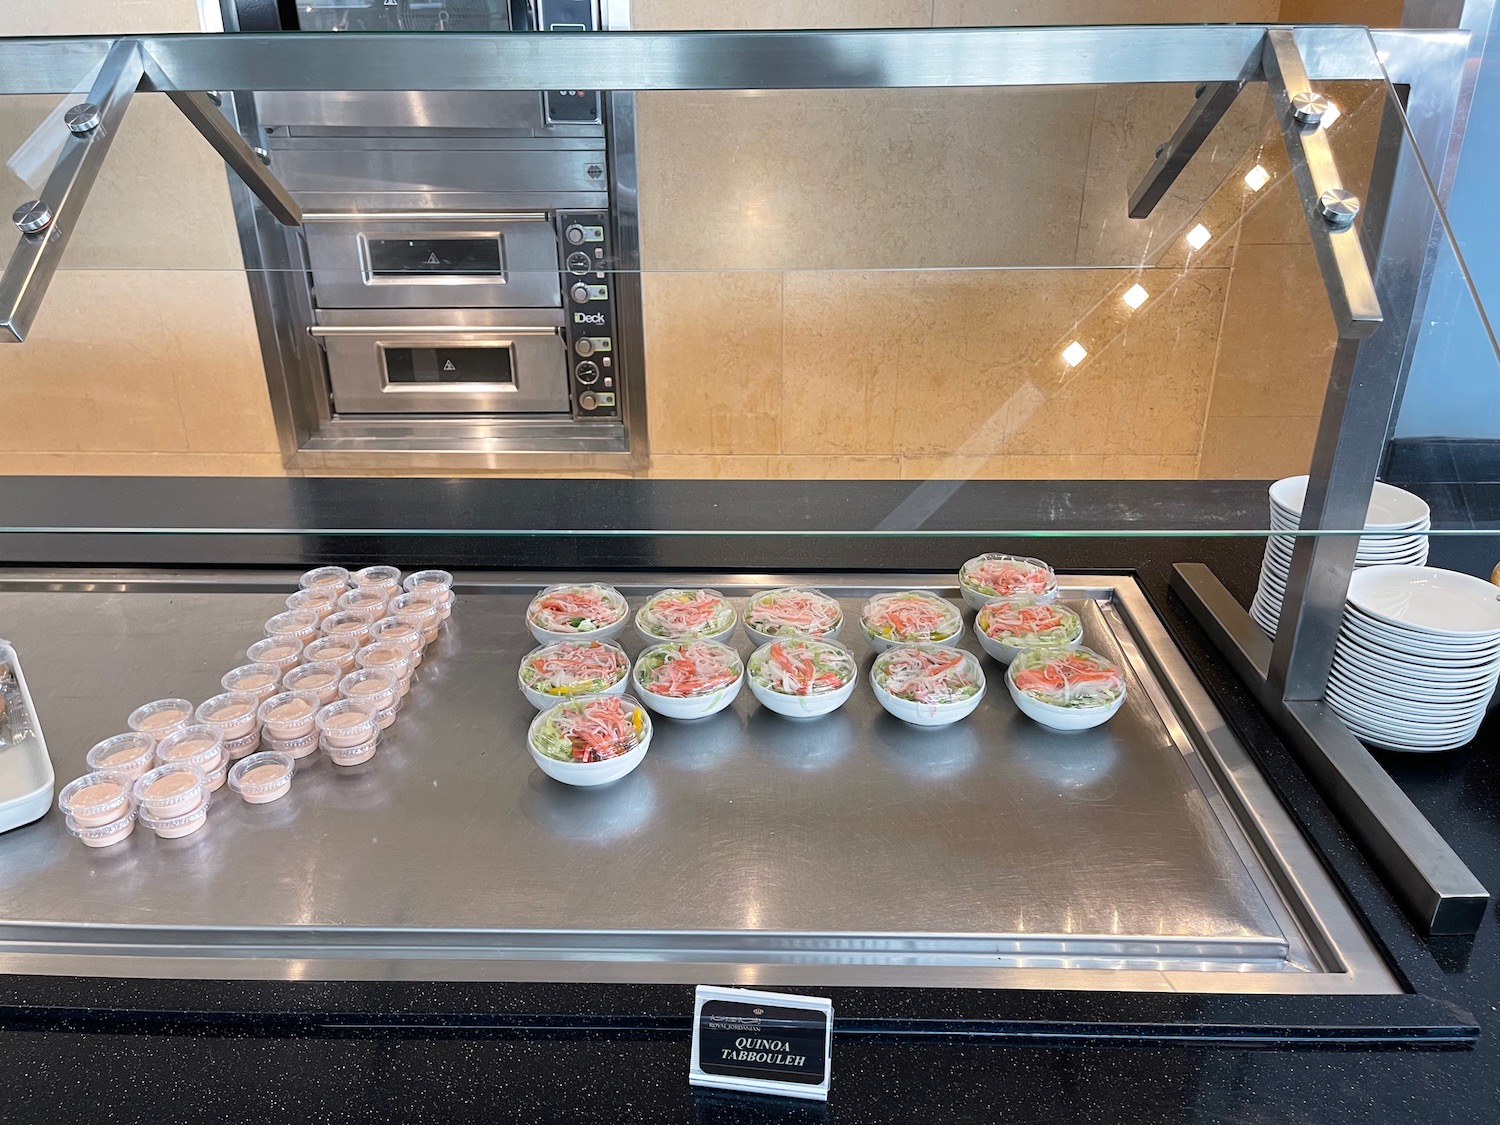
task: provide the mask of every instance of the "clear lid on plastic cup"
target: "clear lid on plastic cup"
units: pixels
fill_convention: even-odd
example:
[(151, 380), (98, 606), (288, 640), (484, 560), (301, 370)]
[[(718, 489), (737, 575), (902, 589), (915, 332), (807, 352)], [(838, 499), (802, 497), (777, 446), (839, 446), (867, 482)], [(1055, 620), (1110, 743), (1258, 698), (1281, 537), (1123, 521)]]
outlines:
[(264, 623), (264, 630), (268, 638), (287, 638), (296, 640), (304, 644), (317, 633), (320, 618), (316, 612), (306, 609), (285, 611), (270, 618)]
[(367, 637), (369, 628), (373, 620), (373, 615), (367, 610), (341, 610), (327, 616), (320, 625), (324, 635), (331, 636), (351, 635), (360, 638)]
[(391, 599), (388, 605), (388, 612), (394, 616), (407, 616), (416, 620), (425, 627), (440, 611), (439, 593), (435, 591), (417, 591), (403, 593)]
[(337, 566), (325, 566), (306, 571), (299, 580), (299, 585), (302, 589), (335, 588), (350, 586), (350, 573), (346, 568)]
[(253, 720), (257, 709), (263, 697), (257, 693), (249, 691), (229, 691), (212, 697), (198, 706), (194, 716), (197, 723), (204, 724), (220, 730), (237, 726), (249, 719)]
[(585, 763), (601, 762), (633, 752), (651, 735), (651, 720), (637, 701), (628, 695), (600, 695), (563, 701), (539, 713), (530, 725), (528, 736), (531, 747), (539, 754), (562, 762)]
[(406, 674), (410, 666), (410, 650), (404, 643), (390, 642), (372, 642), (359, 650), (356, 654), (356, 662), (360, 668), (377, 668), (392, 671), (399, 677)]
[(340, 592), (335, 588), (330, 586), (300, 589), (287, 597), (285, 604), (288, 610), (296, 610), (311, 611), (320, 619), (335, 609)]
[(272, 751), (265, 751), (244, 757), (231, 768), (228, 778), (230, 789), (242, 795), (255, 796), (267, 794), (288, 785), (295, 768), (295, 759), (283, 753)]
[(377, 734), (377, 709), (366, 701), (355, 699), (341, 699), (322, 708), (316, 718), (317, 729), (326, 739), (333, 735), (342, 743), (362, 744)]
[(81, 840), (88, 841), (108, 840), (126, 833), (137, 819), (137, 811), (132, 807), (119, 818), (100, 825), (81, 825), (72, 814), (65, 815), (65, 825), (68, 832), (73, 836)]
[(422, 624), (410, 615), (405, 617), (387, 617), (372, 625), (369, 634), (371, 643), (391, 643), (400, 644), (411, 652), (415, 652), (421, 647), (422, 635)]
[(137, 803), (159, 811), (157, 815), (174, 815), (194, 809), (198, 803), (207, 799), (208, 778), (205, 772), (194, 766), (173, 763), (158, 766), (135, 780), (133, 795)]
[(364, 586), (350, 590), (338, 599), (338, 609), (364, 611), (374, 615), (383, 615), (391, 595), (387, 588), (378, 586)]
[(188, 723), (193, 718), (193, 706), (186, 698), (167, 698), (153, 701), (143, 705), (131, 713), (126, 724), (131, 730), (147, 733), (159, 739), (177, 727)]
[(376, 565), (363, 568), (351, 574), (351, 579), (356, 587), (378, 587), (393, 591), (400, 588), (401, 574), (400, 569), (387, 565)]
[[(206, 789), (202, 791), (200, 803), (168, 815), (155, 816), (144, 802), (138, 813), (139, 822), (148, 828), (159, 833), (170, 833), (176, 829), (182, 828), (206, 817), (206, 813), (211, 803), (211, 795)], [(161, 802), (153, 802), (156, 806), (160, 807)]]
[(353, 659), (360, 645), (358, 638), (351, 635), (340, 634), (336, 635), (325, 635), (307, 646), (303, 653), (304, 660), (308, 663), (332, 662), (342, 667)]
[(340, 664), (332, 660), (322, 660), (305, 663), (289, 671), (283, 679), (283, 687), (289, 692), (306, 692), (317, 693), (336, 687), (344, 672)]
[(299, 724), (316, 713), (321, 704), (316, 693), (309, 691), (284, 691), (262, 702), (256, 715), (267, 729)]
[(253, 663), (269, 663), (284, 671), (299, 661), (303, 646), (301, 640), (285, 637), (269, 637), (252, 644), (246, 651), (247, 659)]
[(394, 697), (399, 685), (399, 676), (388, 668), (362, 668), (345, 676), (339, 686), (340, 695), (346, 699), (354, 699), (368, 702), (379, 707), (387, 706)]
[(263, 698), (276, 692), (283, 671), (276, 665), (262, 662), (242, 665), (232, 670), (220, 680), (226, 692), (233, 693), (247, 693)]
[(122, 815), (133, 803), (131, 778), (121, 771), (101, 770), (86, 774), (68, 783), (58, 794), (57, 803), (61, 812), (84, 819), (95, 819), (118, 812)]
[(402, 586), (404, 591), (430, 593), (441, 591), (442, 599), (445, 604), (450, 604), (454, 596), (452, 588), (454, 580), (453, 575), (447, 571), (436, 569), (430, 569), (415, 572), (404, 579)]
[(113, 736), (96, 743), (86, 754), (86, 764), (94, 771), (120, 771), (136, 777), (154, 763), (155, 741), (150, 735), (140, 732), (130, 732)]
[(217, 726), (205, 724), (189, 724), (179, 728), (159, 742), (156, 748), (158, 763), (195, 766), (207, 775), (219, 768), (223, 760), (223, 734)]

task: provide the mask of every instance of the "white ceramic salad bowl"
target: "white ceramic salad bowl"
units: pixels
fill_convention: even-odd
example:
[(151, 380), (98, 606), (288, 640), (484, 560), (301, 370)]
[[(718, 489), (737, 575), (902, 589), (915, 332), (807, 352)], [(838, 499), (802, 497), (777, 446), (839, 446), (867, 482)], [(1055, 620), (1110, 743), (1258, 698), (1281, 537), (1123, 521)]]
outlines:
[(843, 624), (843, 614), (837, 600), (816, 589), (789, 587), (764, 592), (749, 598), (744, 611), (745, 632), (757, 646), (792, 637), (804, 637), (819, 640), (831, 640), (837, 636)]
[[(1082, 620), (1075, 611), (1056, 603), (1046, 603), (1030, 598), (1010, 600), (998, 600), (981, 607), (976, 617), (974, 632), (983, 650), (998, 662), (1007, 665), (1026, 652), (1042, 648), (1073, 648), (1082, 642), (1083, 632)], [(991, 632), (998, 632), (1000, 636), (990, 636)]]
[[(867, 600), (861, 612), (860, 624), (868, 642), (878, 654), (900, 646), (930, 644), (956, 648), (964, 627), (961, 613), (956, 605), (928, 591), (910, 590), (877, 595)], [(926, 627), (922, 633), (901, 634), (890, 621), (893, 612), (898, 614), (906, 611), (913, 611), (926, 619), (921, 622)], [(882, 629), (891, 630), (891, 635), (883, 634)]]
[[(1102, 725), (1122, 708), (1126, 695), (1125, 679), (1119, 667), (1089, 648), (1079, 647), (1071, 650), (1043, 650), (1022, 655), (1010, 664), (1006, 676), (1009, 691), (1018, 708), (1031, 719), (1051, 729), (1059, 731), (1081, 731)], [(1032, 679), (1051, 681), (1045, 686), (1027, 687)], [(1066, 697), (1076, 700), (1066, 704), (1053, 701)], [(1099, 679), (1097, 683), (1083, 678)], [(1040, 673), (1036, 678), (1028, 673)]]
[[(628, 605), (624, 597), (611, 586), (598, 583), (575, 583), (549, 586), (538, 594), (528, 606), (526, 617), (529, 631), (540, 644), (583, 638), (601, 640), (613, 640), (625, 631), (630, 619)], [(581, 598), (591, 603), (596, 599), (611, 610), (608, 620), (596, 625), (581, 615), (575, 619), (578, 623), (559, 628), (557, 620), (568, 607), (568, 599)], [(552, 628), (540, 623), (537, 618), (543, 615), (553, 618)]]
[[(934, 727), (949, 725), (966, 717), (977, 709), (986, 692), (986, 680), (978, 659), (965, 650), (934, 645), (904, 645), (891, 647), (877, 656), (871, 670), (871, 683), (875, 696), (885, 710), (897, 718), (915, 726)], [(927, 699), (912, 698), (912, 694), (927, 695)]]
[[(830, 714), (849, 700), (858, 684), (858, 665), (851, 651), (837, 642), (804, 638), (776, 638), (758, 647), (748, 660), (747, 673), (752, 694), (767, 710), (791, 718), (812, 718)], [(841, 681), (836, 685), (830, 677)]]
[(719, 591), (706, 588), (684, 589), (669, 588), (656, 593), (637, 611), (634, 620), (637, 633), (648, 644), (699, 639), (724, 642), (732, 635), (737, 625), (738, 618), (732, 605)]
[[(635, 690), (646, 707), (664, 717), (682, 721), (706, 718), (730, 706), (740, 693), (745, 679), (744, 663), (732, 648), (716, 640), (670, 642), (649, 646), (637, 658), (632, 675)], [(660, 676), (661, 683), (654, 689), (651, 683), (653, 676)], [(731, 683), (721, 682), (731, 672), (734, 677)]]
[(538, 710), (544, 710), (563, 700), (593, 694), (619, 695), (624, 693), (629, 683), (630, 661), (624, 650), (614, 643), (589, 637), (564, 640), (538, 646), (523, 657), (518, 674), (518, 683), (526, 699)]
[(1052, 567), (1041, 559), (992, 552), (979, 555), (966, 561), (959, 570), (959, 583), (965, 602), (976, 610), (991, 601), (1021, 596), (1033, 598), (1040, 604), (1050, 603), (1057, 596), (1057, 579)]
[[(534, 717), (528, 731), (527, 749), (536, 765), (550, 777), (565, 784), (588, 787), (607, 784), (626, 776), (641, 764), (648, 750), (653, 731), (649, 714), (630, 696), (587, 696), (557, 704)], [(596, 762), (565, 760), (537, 749), (549, 729), (556, 731), (562, 717), (583, 716), (589, 705), (602, 702), (619, 704), (619, 712), (629, 717), (634, 734), (624, 736), (635, 744), (623, 753)]]

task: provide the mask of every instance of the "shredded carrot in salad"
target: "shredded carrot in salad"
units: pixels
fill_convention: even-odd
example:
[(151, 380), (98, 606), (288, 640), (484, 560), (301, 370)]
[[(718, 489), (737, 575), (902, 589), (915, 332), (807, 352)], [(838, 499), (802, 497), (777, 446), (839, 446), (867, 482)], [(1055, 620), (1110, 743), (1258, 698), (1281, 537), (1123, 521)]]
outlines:
[(959, 575), (961, 584), (983, 595), (997, 597), (1010, 597), (1018, 595), (1044, 596), (1056, 590), (1056, 576), (1051, 567), (1040, 560), (1027, 557), (987, 553), (964, 562)]
[(1122, 670), (1111, 661), (1087, 648), (1068, 650), (1043, 650), (1024, 654), (1011, 665), (1008, 675), (1016, 688), (1042, 703), (1064, 708), (1083, 708), (1107, 706), (1116, 702), (1126, 691)]
[(881, 654), (875, 661), (871, 673), (873, 682), (892, 695), (907, 701), (930, 705), (952, 704), (969, 699), (982, 690), (984, 683), (983, 673), (973, 656), (961, 650), (924, 646), (900, 646)]
[(647, 721), (640, 707), (632, 700), (619, 696), (598, 696), (559, 703), (541, 713), (533, 723), (531, 735), (533, 745), (539, 753), (558, 760), (579, 763), (600, 762), (629, 753), (640, 745), (642, 732)]
[(644, 650), (636, 662), (635, 677), (639, 687), (655, 695), (676, 698), (690, 698), (712, 694), (734, 685), (743, 673), (743, 666), (737, 653), (729, 646), (713, 641), (697, 640), (656, 645)]
[(668, 640), (685, 640), (714, 636), (732, 631), (735, 624), (734, 608), (719, 592), (709, 589), (667, 589), (651, 597), (637, 614), (636, 623), (645, 633)]
[(1069, 647), (1082, 639), (1082, 620), (1076, 612), (1056, 603), (1040, 604), (1029, 598), (990, 602), (979, 610), (976, 620), (977, 629), (988, 637), (1015, 648), (1038, 647)]
[(769, 636), (799, 636), (820, 639), (837, 632), (842, 623), (842, 612), (836, 600), (814, 589), (784, 588), (766, 592), (751, 598), (746, 608), (745, 618), (747, 626)]
[(621, 682), (629, 670), (629, 660), (622, 648), (607, 642), (590, 640), (556, 642), (536, 648), (523, 659), (520, 676), (523, 685), (540, 693), (562, 697), (603, 693)]
[(958, 608), (940, 597), (923, 591), (907, 591), (877, 595), (866, 602), (860, 619), (867, 634), (902, 643), (930, 643), (948, 640), (960, 632), (962, 621)]
[(585, 633), (605, 628), (622, 620), (628, 611), (626, 600), (613, 587), (601, 584), (554, 585), (541, 592), (528, 606), (528, 619), (537, 627), (547, 632), (566, 633)]

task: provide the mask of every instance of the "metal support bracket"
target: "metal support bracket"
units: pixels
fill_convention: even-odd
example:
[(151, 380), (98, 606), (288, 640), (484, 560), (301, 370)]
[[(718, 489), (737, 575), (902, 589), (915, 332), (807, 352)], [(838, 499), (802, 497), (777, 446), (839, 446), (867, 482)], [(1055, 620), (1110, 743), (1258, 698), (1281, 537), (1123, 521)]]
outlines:
[(1175, 566), (1171, 586), (1272, 719), (1305, 770), (1354, 835), (1402, 905), (1428, 934), (1473, 934), (1479, 929), (1490, 896), (1485, 888), (1369, 752), (1321, 701), (1285, 701), (1270, 678), (1271, 642), (1218, 579), (1201, 563), (1181, 563)]
[(215, 149), (230, 168), (262, 202), (279, 223), (286, 226), (301, 226), (301, 209), (286, 188), (269, 171), (266, 164), (205, 92), (168, 91), (167, 95), (182, 113)]
[(1140, 219), (1148, 217), (1233, 104), (1247, 80), (1243, 78), (1235, 81), (1210, 82), (1201, 87), (1195, 102), (1173, 136), (1157, 150), (1156, 160), (1130, 197), (1128, 211), (1129, 218)]
[(137, 40), (117, 40), (110, 46), (84, 102), (70, 111), (69, 133), (60, 155), (38, 199), (22, 206), (29, 211), (25, 217), (18, 208), (16, 223), (24, 230), (0, 280), (0, 342), (24, 342), (129, 104), (144, 75), (143, 51)]

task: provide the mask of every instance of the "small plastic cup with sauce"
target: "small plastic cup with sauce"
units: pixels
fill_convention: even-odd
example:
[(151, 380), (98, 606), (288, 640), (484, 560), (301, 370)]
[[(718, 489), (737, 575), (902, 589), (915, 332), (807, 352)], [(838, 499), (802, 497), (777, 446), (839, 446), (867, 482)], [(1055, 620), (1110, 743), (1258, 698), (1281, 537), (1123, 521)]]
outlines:
[(454, 579), (452, 574), (443, 570), (434, 569), (415, 572), (403, 581), (403, 589), (408, 592), (419, 592), (429, 594), (440, 592), (439, 609), (440, 617), (445, 620), (450, 617), (455, 598), (452, 588)]
[(295, 765), (294, 758), (280, 752), (261, 752), (239, 761), (230, 771), (228, 781), (229, 787), (248, 803), (268, 803), (283, 797), (290, 791)]
[(415, 669), (421, 662), (424, 643), (421, 625), (417, 619), (409, 616), (403, 618), (388, 617), (372, 625), (370, 632), (370, 644), (396, 643), (406, 648), (411, 669)]
[(195, 721), (217, 729), (225, 742), (238, 741), (256, 733), (259, 725), (257, 709), (262, 701), (260, 695), (247, 691), (230, 691), (210, 698), (200, 705), (195, 712)]
[(390, 596), (384, 588), (373, 586), (363, 586), (349, 591), (338, 599), (338, 609), (361, 611), (369, 613), (373, 623), (386, 616), (388, 603)]
[(282, 676), (301, 661), (302, 643), (294, 639), (280, 638), (266, 638), (252, 644), (246, 651), (247, 658), (253, 663), (262, 663), (274, 665)]
[(402, 644), (387, 642), (373, 642), (358, 651), (356, 661), (360, 669), (377, 669), (391, 672), (397, 677), (399, 696), (405, 696), (411, 688), (412, 667), (409, 650)]
[(351, 585), (349, 571), (345, 568), (337, 566), (324, 566), (307, 571), (299, 578), (299, 587), (304, 590), (313, 589), (331, 589), (340, 594)]
[(79, 824), (72, 814), (65, 816), (65, 824), (68, 832), (80, 840), (86, 847), (101, 848), (121, 842), (133, 833), (137, 817), (137, 812), (133, 808), (120, 818), (104, 825), (88, 826)]
[(310, 663), (305, 663), (289, 671), (283, 679), (284, 690), (292, 692), (310, 692), (318, 697), (320, 707), (338, 699), (338, 685), (345, 672), (338, 663), (331, 661), (315, 661)]
[(309, 664), (326, 662), (335, 664), (340, 668), (341, 674), (347, 674), (356, 668), (356, 654), (361, 645), (354, 636), (345, 634), (339, 635), (325, 635), (308, 645), (303, 652), (304, 663)]
[(295, 641), (304, 646), (317, 636), (321, 620), (312, 610), (287, 610), (268, 619), (263, 626), (268, 639)]
[(257, 698), (257, 703), (277, 693), (280, 689), (281, 670), (277, 665), (265, 663), (254, 663), (240, 666), (227, 673), (220, 681), (226, 692), (254, 694)]
[(321, 704), (318, 695), (309, 691), (286, 691), (270, 698), (259, 706), (258, 716), (263, 726), (263, 736), (282, 742), (295, 741), (315, 732), (315, 716)]
[(190, 834), (202, 825), (202, 817), (193, 822), (193, 815), (206, 808), (209, 799), (207, 777), (196, 767), (177, 764), (168, 764), (154, 768), (136, 780), (133, 790), (142, 822), (162, 836), (181, 836)]
[(218, 728), (205, 724), (189, 724), (163, 739), (156, 747), (157, 760), (162, 766), (171, 764), (196, 767), (205, 777), (208, 789), (213, 792), (223, 786), (226, 774), (226, 761), (223, 749), (223, 737)]
[(99, 742), (88, 751), (85, 761), (91, 770), (115, 772), (134, 780), (154, 765), (155, 741), (151, 736), (142, 732), (130, 732), (110, 737)]
[(356, 648), (368, 642), (370, 624), (375, 620), (367, 610), (340, 610), (325, 618), (320, 627), (325, 636), (339, 636), (348, 637), (356, 641)]
[(286, 606), (288, 610), (313, 612), (319, 622), (337, 609), (338, 590), (332, 587), (320, 587), (309, 589), (300, 589), (287, 597)]
[(190, 722), (193, 716), (193, 706), (188, 700), (179, 698), (157, 700), (143, 705), (131, 713), (127, 721), (130, 730), (147, 734), (158, 741), (178, 728)]
[(374, 588), (383, 590), (388, 598), (400, 593), (401, 573), (396, 567), (384, 565), (367, 566), (352, 573), (350, 580), (356, 588)]
[(344, 699), (320, 709), (316, 720), (320, 735), (320, 744), (335, 765), (354, 765), (373, 757), (378, 740), (379, 730), (375, 709), (368, 703), (355, 699)]
[(388, 615), (398, 617), (409, 617), (418, 623), (423, 632), (424, 644), (430, 643), (436, 639), (442, 622), (439, 605), (439, 596), (435, 593), (422, 591), (404, 593), (392, 599), (388, 608)]
[[(362, 669), (344, 677), (340, 684), (340, 694), (343, 698), (366, 703), (376, 711), (382, 713), (398, 705), (399, 679), (392, 671), (381, 669)], [(389, 721), (381, 721), (382, 728), (389, 725)]]
[(115, 823), (131, 812), (135, 804), (132, 794), (133, 780), (121, 772), (105, 770), (88, 773), (67, 784), (59, 793), (57, 801), (59, 809), (80, 828), (95, 828)]
[(260, 747), (262, 739), (261, 731), (258, 724), (249, 735), (234, 739), (225, 741), (224, 746), (225, 756), (231, 763), (257, 751)]

